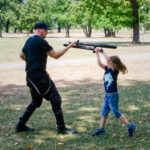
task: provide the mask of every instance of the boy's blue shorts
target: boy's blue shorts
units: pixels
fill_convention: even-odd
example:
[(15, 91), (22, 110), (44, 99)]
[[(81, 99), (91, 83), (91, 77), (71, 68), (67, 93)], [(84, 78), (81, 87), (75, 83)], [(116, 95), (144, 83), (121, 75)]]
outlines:
[(119, 99), (119, 95), (116, 91), (116, 93), (106, 93), (105, 96), (103, 106), (101, 111), (101, 115), (103, 116), (107, 116), (110, 111), (111, 110), (115, 117), (118, 118), (122, 115), (119, 111), (118, 105)]

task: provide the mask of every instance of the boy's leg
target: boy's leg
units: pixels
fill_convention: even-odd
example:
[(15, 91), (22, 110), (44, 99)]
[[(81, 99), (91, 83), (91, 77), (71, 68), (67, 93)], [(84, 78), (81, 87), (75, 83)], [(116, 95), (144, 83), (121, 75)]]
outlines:
[(129, 122), (125, 116), (123, 115), (121, 115), (118, 119), (123, 123), (126, 125), (130, 124), (129, 123)]
[(106, 134), (106, 132), (103, 128), (106, 122), (107, 116), (110, 111), (110, 109), (108, 105), (108, 101), (107, 96), (106, 94), (105, 97), (101, 112), (100, 126), (99, 127), (93, 134), (92, 132), (92, 136), (99, 135), (99, 134), (104, 135)]
[(129, 122), (126, 117), (122, 115), (119, 111), (118, 103), (119, 101), (119, 95), (117, 94), (115, 94), (110, 97), (109, 105), (115, 117), (117, 118), (126, 125), (127, 125), (128, 130), (128, 134), (129, 136), (133, 136), (134, 130), (135, 132), (136, 124), (129, 123)]
[(122, 115), (119, 111), (119, 103), (118, 105), (119, 101), (119, 97), (118, 93), (114, 94), (109, 95), (109, 106), (114, 116), (117, 118), (121, 117)]
[(107, 117), (110, 111), (110, 108), (108, 104), (108, 97), (109, 96), (105, 95), (104, 101), (101, 112), (100, 126), (102, 128), (103, 128), (106, 122)]
[(101, 116), (100, 124), (100, 128), (103, 128), (106, 122), (107, 116)]
[(105, 116), (101, 116), (100, 125), (98, 129), (97, 128), (96, 132), (92, 133), (92, 136), (95, 136), (101, 134), (102, 135), (106, 135), (106, 132), (103, 128), (105, 124), (106, 120), (107, 117)]
[(131, 138), (132, 137), (134, 132), (135, 132), (136, 126), (136, 124), (130, 123), (128, 126), (128, 134)]

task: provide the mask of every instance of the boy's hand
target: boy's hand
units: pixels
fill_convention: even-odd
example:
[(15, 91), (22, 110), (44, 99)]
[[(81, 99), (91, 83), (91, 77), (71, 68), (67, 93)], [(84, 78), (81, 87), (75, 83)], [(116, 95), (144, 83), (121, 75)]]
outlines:
[(103, 49), (99, 48), (95, 48), (94, 51), (96, 53), (100, 52), (103, 53)]
[(99, 52), (103, 53), (104, 52), (103, 49), (100, 48)]
[(100, 52), (99, 51), (99, 48), (95, 48), (94, 51), (96, 53)]

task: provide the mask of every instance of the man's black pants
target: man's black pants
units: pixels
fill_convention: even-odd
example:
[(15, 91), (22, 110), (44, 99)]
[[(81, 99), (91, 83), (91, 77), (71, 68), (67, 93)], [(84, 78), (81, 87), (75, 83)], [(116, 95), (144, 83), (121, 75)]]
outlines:
[[(27, 84), (30, 89), (32, 100), (31, 104), (27, 107), (27, 111), (32, 113), (29, 114), (31, 115), (25, 115), (25, 113), (22, 117), (22, 120), (26, 120), (25, 122), (27, 121), (32, 114), (33, 112), (36, 108), (41, 106), (44, 97), (48, 102), (49, 100), (52, 106), (52, 109), (55, 115), (57, 123), (57, 127), (60, 128), (64, 128), (65, 126), (64, 120), (63, 118), (63, 114), (61, 108), (61, 98), (57, 89), (54, 83), (50, 78), (47, 72), (45, 71), (31, 71), (27, 73), (26, 81), (27, 79)], [(32, 108), (34, 107), (35, 109)]]

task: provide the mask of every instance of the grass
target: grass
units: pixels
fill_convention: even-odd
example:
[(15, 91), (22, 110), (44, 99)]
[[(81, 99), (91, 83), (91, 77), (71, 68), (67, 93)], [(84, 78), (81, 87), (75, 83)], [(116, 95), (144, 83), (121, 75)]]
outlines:
[[(117, 51), (116, 50), (108, 49), (107, 50), (110, 54), (114, 54), (114, 50), (116, 54), (129, 54), (149, 52), (149, 50), (150, 49), (146, 48), (150, 46), (150, 42), (143, 42), (139, 45), (132, 44), (130, 41), (132, 40), (128, 38), (128, 40), (127, 42), (127, 38), (116, 38), (110, 39), (102, 37), (98, 38), (64, 38), (53, 37), (53, 35), (51, 32), (48, 36), (47, 40), (49, 44), (53, 46), (53, 47), (56, 51), (64, 48), (63, 44), (66, 43), (68, 43), (70, 41), (75, 41), (78, 39), (82, 42), (82, 41), (93, 42), (97, 42), (114, 45), (118, 46)], [(19, 37), (8, 37), (8, 34), (6, 37), (2, 38), (0, 38), (0, 63), (16, 63), (20, 62), (20, 60), (19, 55), (25, 42), (28, 37), (24, 35), (23, 35)], [(79, 49), (74, 49), (72, 48), (69, 52), (64, 55), (61, 59), (68, 59), (77, 58), (81, 57), (81, 58), (85, 57), (89, 57), (89, 56), (93, 57), (93, 56), (90, 51), (83, 50)], [(55, 32), (54, 35), (56, 34)], [(52, 38), (51, 36), (52, 34)]]
[[(35, 132), (20, 133), (16, 134), (14, 130), (16, 123), (30, 102), (30, 95), (28, 89), (25, 84), (25, 77), (24, 68), (18, 69), (9, 69), (1, 70), (0, 87), (0, 149), (3, 150), (51, 150), (127, 150), (148, 150), (150, 141), (149, 134), (150, 136), (150, 130), (149, 126), (150, 122), (150, 79), (149, 75), (150, 73), (149, 69), (150, 61), (148, 58), (135, 59), (128, 59), (124, 61), (128, 68), (129, 72), (127, 75), (121, 76), (120, 74), (118, 82), (119, 83), (118, 87), (120, 95), (120, 110), (128, 119), (130, 121), (137, 124), (137, 128), (134, 136), (130, 138), (127, 134), (127, 130), (125, 126), (110, 113), (105, 127), (107, 134), (106, 136), (91, 137), (91, 133), (95, 131), (99, 125), (100, 113), (103, 101), (104, 95), (103, 81), (102, 80), (103, 74), (97, 65), (96, 61), (88, 64), (72, 64), (61, 66), (48, 67), (48, 71), (57, 85), (59, 91), (63, 101), (62, 106), (66, 125), (71, 128), (77, 129), (78, 134), (72, 135), (56, 135), (56, 122), (49, 102), (44, 100), (42, 106), (38, 109), (35, 112), (29, 120), (28, 125), (35, 128)], [(26, 39), (25, 37), (21, 38), (6, 38), (0, 39), (0, 63), (16, 63), (20, 62), (18, 55)], [(149, 53), (150, 45), (132, 45), (128, 42), (127, 46), (119, 45), (117, 51), (107, 50), (108, 54), (125, 55), (134, 56), (133, 54)], [(78, 50), (74, 51), (73, 49), (64, 55), (63, 59), (67, 59), (87, 57), (96, 57), (90, 52)], [(56, 49), (63, 48), (62, 46), (64, 42), (68, 42), (70, 39), (63, 40), (58, 42), (58, 40), (48, 38), (49, 43), (52, 43)]]
[[(34, 132), (23, 133), (15, 134), (14, 129), (15, 125), (20, 115), (24, 112), (25, 108), (30, 101), (30, 96), (28, 90), (24, 90), (24, 93), (20, 92), (16, 90), (16, 94), (5, 94), (1, 93), (0, 102), (1, 100), (1, 127), (1, 134), (0, 143), (2, 150), (29, 149), (28, 146), (32, 146), (33, 149), (40, 150), (46, 150), (48, 149), (53, 150), (57, 149), (58, 150), (68, 150), (72, 149), (79, 150), (83, 150), (87, 149), (96, 150), (100, 149), (104, 150), (108, 150), (112, 149), (116, 150), (137, 149), (141, 149), (148, 150), (150, 141), (149, 137), (150, 131), (149, 127), (150, 121), (150, 111), (149, 106), (150, 94), (150, 82), (146, 82), (132, 81), (126, 81), (128, 84), (125, 86), (119, 85), (120, 99), (120, 108), (121, 112), (125, 114), (130, 121), (137, 124), (137, 129), (135, 135), (131, 138), (128, 137), (127, 134), (126, 126), (122, 125), (117, 119), (113, 117), (112, 113), (110, 113), (107, 123), (105, 128), (107, 132), (107, 136), (102, 136), (92, 137), (91, 133), (97, 129), (100, 115), (99, 116), (100, 109), (102, 105), (104, 95), (103, 90), (103, 85), (95, 83), (95, 82), (87, 84), (70, 86), (65, 88), (59, 88), (60, 93), (63, 99), (63, 107), (65, 119), (66, 123), (69, 127), (77, 129), (79, 133), (74, 135), (56, 135), (55, 119), (48, 101), (45, 101), (39, 110), (38, 108), (32, 116), (28, 124), (29, 125), (35, 127), (36, 131)], [(24, 86), (18, 86), (12, 85), (12, 89), (24, 89)], [(132, 85), (130, 89), (128, 85)]]

